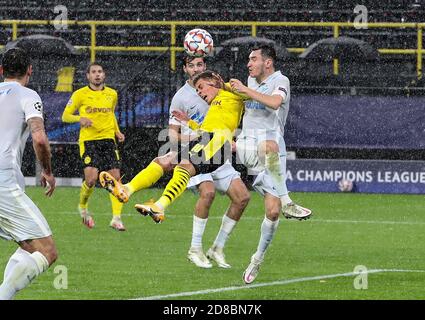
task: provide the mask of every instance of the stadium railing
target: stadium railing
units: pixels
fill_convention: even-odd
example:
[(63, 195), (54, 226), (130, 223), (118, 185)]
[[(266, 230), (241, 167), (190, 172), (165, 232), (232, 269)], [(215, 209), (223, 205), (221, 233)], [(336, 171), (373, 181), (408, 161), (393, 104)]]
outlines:
[[(17, 40), (20, 26), (36, 26), (42, 25), (54, 27), (56, 25), (83, 26), (90, 29), (90, 44), (75, 47), (81, 49), (86, 49), (90, 51), (90, 58), (93, 62), (96, 58), (96, 53), (102, 51), (127, 51), (162, 52), (169, 51), (170, 57), (170, 66), (172, 70), (176, 70), (176, 53), (184, 49), (177, 44), (177, 36), (187, 31), (188, 28), (202, 26), (203, 28), (220, 27), (238, 27), (247, 28), (252, 36), (257, 36), (262, 28), (320, 28), (331, 29), (333, 36), (338, 37), (344, 29), (358, 29), (362, 31), (383, 28), (416, 30), (416, 48), (379, 48), (378, 50), (381, 54), (398, 55), (416, 55), (416, 74), (418, 79), (422, 78), (422, 57), (425, 52), (423, 48), (423, 30), (425, 23), (419, 23), (373, 22), (365, 24), (361, 24), (350, 22), (298, 22), (256, 21), (82, 21), (68, 20), (64, 21), (46, 20), (1, 20), (0, 25), (7, 26), (11, 26), (11, 40)], [(141, 27), (145, 26), (154, 27), (165, 27), (169, 28), (169, 46), (113, 46), (97, 45), (97, 28), (101, 26)], [(306, 49), (300, 47), (287, 48), (290, 52), (301, 53)], [(335, 58), (333, 66), (333, 71), (336, 76), (339, 71), (339, 62)], [(5, 46), (0, 45), (0, 48)]]

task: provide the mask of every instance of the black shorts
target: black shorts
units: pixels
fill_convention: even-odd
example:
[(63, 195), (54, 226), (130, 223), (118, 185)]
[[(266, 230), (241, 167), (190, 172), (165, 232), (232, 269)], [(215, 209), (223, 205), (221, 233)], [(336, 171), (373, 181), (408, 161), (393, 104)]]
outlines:
[(196, 174), (209, 173), (214, 171), (224, 164), (228, 160), (232, 163), (234, 159), (231, 149), (231, 144), (226, 140), (218, 143), (216, 148), (212, 147), (214, 134), (212, 133), (204, 132), (199, 138), (190, 142), (188, 148), (182, 148), (180, 158), (189, 160), (195, 168)]
[(117, 145), (113, 139), (104, 139), (100, 140), (94, 140), (84, 141), (82, 145), (80, 142), (80, 148), (84, 148), (80, 151), (83, 167), (83, 168), (90, 167), (94, 167), (102, 171), (107, 171), (115, 168), (120, 169), (121, 167), (121, 160)]

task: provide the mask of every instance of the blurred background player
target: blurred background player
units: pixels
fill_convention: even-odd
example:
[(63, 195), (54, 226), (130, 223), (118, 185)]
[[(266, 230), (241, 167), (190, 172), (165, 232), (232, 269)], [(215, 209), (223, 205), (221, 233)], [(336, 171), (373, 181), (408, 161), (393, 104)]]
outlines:
[(0, 300), (8, 300), (13, 298), (18, 291), (28, 286), (32, 280), (48, 269), (57, 258), (56, 248), (49, 225), (39, 209), (25, 193), (25, 183), (21, 168), (22, 158), (25, 144), (30, 132), (32, 138), (34, 151), (41, 166), (41, 184), (47, 188), (45, 194), (49, 197), (53, 194), (55, 187), (55, 179), (52, 173), (50, 145), (44, 127), (42, 102), (38, 94), (33, 90), (26, 88), (32, 73), (32, 68), (29, 56), (24, 50), (15, 48), (8, 50), (3, 56), (0, 69), (5, 81), (0, 84), (0, 108), (2, 112), (0, 119), (0, 237), (7, 240), (14, 240), (19, 246), (6, 265), (3, 281), (0, 287)]
[[(82, 160), (84, 171), (84, 180), (81, 187), (80, 194), (80, 199), (78, 209), (82, 218), (83, 223), (89, 228), (93, 228), (95, 223), (88, 209), (88, 201), (90, 196), (93, 192), (97, 181), (100, 170), (106, 170), (117, 179), (120, 179), (120, 173), (121, 161), (116, 141), (120, 142), (124, 142), (125, 136), (121, 133), (114, 113), (117, 102), (117, 92), (113, 89), (105, 86), (105, 72), (102, 66), (98, 63), (94, 62), (88, 66), (86, 74), (89, 85), (78, 90), (73, 93), (62, 115), (62, 121), (69, 123), (79, 122), (81, 126), (80, 131), (79, 140), (80, 156)], [(109, 225), (114, 229), (120, 231), (126, 231), (121, 219), (122, 204), (114, 197), (110, 195), (113, 217)], [(78, 111), (78, 115), (73, 114)]]
[[(194, 213), (191, 245), (187, 256), (189, 260), (197, 266), (203, 268), (212, 268), (211, 260), (215, 261), (219, 267), (226, 268), (232, 267), (226, 262), (223, 249), (227, 240), (240, 218), (250, 199), (250, 195), (238, 172), (227, 162), (219, 168), (211, 173), (201, 174), (191, 178), (188, 185), (189, 189), (199, 192), (199, 198), (196, 204)], [(172, 145), (172, 151), (163, 156), (156, 158), (127, 184), (114, 190), (124, 190), (126, 202), (131, 194), (137, 191), (148, 187), (155, 183), (164, 173), (172, 170), (177, 162), (177, 154), (181, 147), (186, 147), (190, 140), (197, 137), (196, 133), (173, 116), (174, 113), (184, 114), (187, 118), (202, 123), (209, 106), (197, 93), (193, 83), (193, 78), (197, 75), (206, 70), (206, 63), (204, 58), (198, 58), (184, 54), (182, 58), (183, 69), (188, 78), (184, 86), (177, 91), (172, 100), (170, 108), (169, 133), (169, 139)], [(220, 229), (212, 246), (205, 255), (202, 246), (202, 240), (208, 219), (210, 208), (215, 197), (216, 189), (222, 193), (226, 193), (231, 201), (230, 205), (223, 216)], [(104, 185), (108, 179), (108, 174), (101, 172), (100, 177), (101, 184)], [(112, 192), (115, 188), (107, 189)], [(112, 182), (118, 186), (119, 182)]]
[(262, 46), (252, 49), (247, 66), (249, 71), (248, 86), (243, 85), (238, 79), (231, 79), (230, 82), (233, 89), (248, 96), (251, 100), (246, 102), (246, 108), (243, 120), (242, 133), (238, 136), (237, 145), (238, 157), (246, 166), (259, 172), (254, 181), (253, 186), (258, 192), (264, 196), (265, 209), (266, 213), (261, 228), (261, 237), (256, 253), (252, 256), (250, 264), (244, 274), (244, 281), (252, 284), (258, 273), (259, 267), (263, 260), (266, 251), (273, 238), (279, 223), (280, 211), (286, 218), (305, 219), (310, 217), (312, 211), (296, 204), (290, 199), (286, 185), (286, 147), (284, 139), (284, 127), (289, 110), (290, 94), (290, 86), (289, 79), (280, 72), (275, 70), (276, 54), (275, 49), (267, 44)]

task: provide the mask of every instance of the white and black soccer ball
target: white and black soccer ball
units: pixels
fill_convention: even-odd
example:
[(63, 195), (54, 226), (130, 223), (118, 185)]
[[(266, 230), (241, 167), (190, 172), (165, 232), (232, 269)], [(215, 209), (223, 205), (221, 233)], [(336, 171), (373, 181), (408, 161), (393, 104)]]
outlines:
[(340, 179), (338, 183), (338, 189), (342, 192), (352, 192), (353, 190), (353, 181), (345, 179)]
[(185, 35), (184, 42), (184, 49), (187, 54), (191, 56), (200, 57), (204, 57), (212, 53), (213, 49), (213, 39), (210, 33), (203, 29), (192, 29)]

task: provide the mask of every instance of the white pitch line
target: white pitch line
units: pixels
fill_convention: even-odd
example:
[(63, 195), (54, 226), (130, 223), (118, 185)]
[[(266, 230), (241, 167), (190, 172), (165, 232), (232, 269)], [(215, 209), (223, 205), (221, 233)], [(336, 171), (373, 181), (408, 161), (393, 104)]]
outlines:
[(317, 219), (311, 218), (310, 222), (314, 222), (335, 223), (348, 223), (357, 224), (361, 223), (370, 224), (386, 224), (399, 225), (397, 224), (404, 225), (425, 225), (425, 222), (405, 221), (393, 221), (365, 220), (354, 220), (334, 219)]
[[(313, 222), (326, 223), (338, 223), (359, 224), (363, 223), (368, 224), (375, 224), (408, 225), (425, 225), (425, 222), (415, 221), (390, 221), (368, 220), (355, 220), (333, 219), (317, 219), (313, 216), (311, 219), (304, 221), (299, 222), (293, 220), (289, 222), (296, 223), (309, 223)], [(61, 214), (66, 215), (79, 215), (79, 213), (75, 211), (60, 211), (55, 213), (55, 215)], [(181, 215), (170, 214), (166, 217), (176, 218), (180, 218), (193, 219), (193, 216)], [(264, 217), (260, 217), (242, 216), (242, 220), (252, 220), (259, 221), (264, 219)], [(93, 215), (104, 216), (108, 216), (112, 214), (109, 212), (97, 212)], [(221, 220), (223, 217), (214, 215), (207, 218), (213, 220)], [(282, 218), (285, 222), (287, 220)]]
[(294, 283), (310, 281), (327, 279), (341, 277), (346, 277), (355, 276), (366, 273), (369, 274), (375, 273), (392, 272), (415, 273), (425, 273), (425, 270), (414, 270), (392, 269), (372, 269), (362, 273), (356, 272), (352, 272), (336, 274), (318, 276), (298, 278), (264, 283), (260, 283), (248, 285), (236, 286), (202, 290), (160, 295), (136, 298), (131, 300), (158, 300), (170, 298), (184, 297), (198, 295), (202, 295), (221, 292), (242, 290), (263, 287), (283, 285)]

